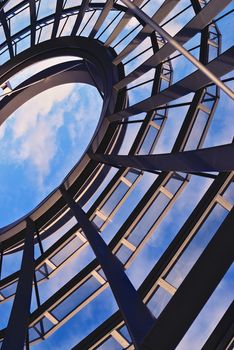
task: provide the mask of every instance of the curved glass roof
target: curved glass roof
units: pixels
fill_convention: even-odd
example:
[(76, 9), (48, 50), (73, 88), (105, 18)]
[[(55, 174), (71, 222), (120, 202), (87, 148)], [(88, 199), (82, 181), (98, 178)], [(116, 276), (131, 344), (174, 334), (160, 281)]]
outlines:
[[(226, 93), (171, 44), (170, 40), (152, 27), (156, 22), (212, 73), (229, 89), (233, 89), (233, 34), (230, 28), (233, 21), (233, 6), (230, 1), (202, 0), (136, 0), (137, 14), (128, 8), (127, 1), (45, 0), (10, 0), (0, 2), (0, 83), (2, 93), (0, 97), (0, 162), (1, 166), (0, 215), (1, 270), (0, 289), (0, 340), (4, 346), (4, 337), (17, 295), (17, 286), (22, 279), (20, 272), (23, 253), (26, 249), (29, 218), (34, 224), (32, 231), (35, 259), (31, 306), (25, 345), (26, 349), (97, 349), (101, 350), (136, 349), (136, 341), (125, 315), (112, 293), (113, 287), (91, 246), (90, 239), (72, 208), (79, 207), (115, 257), (119, 260), (127, 276), (155, 321), (152, 332), (146, 337), (144, 345), (150, 349), (157, 342), (159, 349), (196, 350), (213, 350), (211, 343), (217, 338), (216, 326), (222, 327), (222, 319), (227, 318), (231, 309), (234, 271), (230, 261), (228, 228), (233, 219), (234, 192), (233, 179), (233, 102), (230, 96), (233, 92)], [(73, 200), (69, 205), (63, 191)], [(143, 14), (148, 15), (155, 23), (149, 22)], [(223, 234), (222, 244), (217, 243)]]

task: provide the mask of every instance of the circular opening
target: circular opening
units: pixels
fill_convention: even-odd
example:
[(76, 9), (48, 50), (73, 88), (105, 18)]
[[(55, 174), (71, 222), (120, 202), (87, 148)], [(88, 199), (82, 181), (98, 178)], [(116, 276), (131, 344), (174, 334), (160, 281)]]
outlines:
[(58, 186), (66, 175), (77, 162), (89, 144), (98, 122), (102, 105), (102, 100), (96, 88), (85, 84), (66, 84), (45, 91), (34, 97), (15, 111), (0, 128), (0, 165), (1, 169), (0, 176), (0, 227), (4, 226), (24, 215), (41, 202), (54, 188)]

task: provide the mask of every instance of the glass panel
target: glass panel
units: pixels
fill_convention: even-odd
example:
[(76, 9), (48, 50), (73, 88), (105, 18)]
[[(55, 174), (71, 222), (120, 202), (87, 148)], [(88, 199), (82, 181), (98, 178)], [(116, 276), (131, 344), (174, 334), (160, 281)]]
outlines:
[(167, 292), (167, 291), (160, 287), (159, 287), (156, 292), (147, 304), (148, 307), (154, 315), (156, 317), (158, 317), (168, 303), (172, 296), (172, 295)]
[(164, 90), (164, 89), (168, 88), (169, 84), (169, 82), (167, 80), (163, 79), (161, 79), (160, 86), (160, 91)]
[(49, 5), (48, 7), (48, 1), (46, 0), (41, 0), (40, 2), (40, 6), (38, 15), (38, 19), (40, 19), (44, 17), (48, 16), (53, 13), (55, 12), (56, 4), (56, 0), (50, 0)]
[(29, 328), (29, 341), (31, 342), (39, 338), (40, 338), (40, 336), (37, 331), (36, 331), (34, 327), (30, 327), (32, 328)]
[(139, 130), (141, 126), (141, 123), (132, 123), (134, 124), (129, 124), (128, 123), (127, 128), (123, 142), (119, 151), (118, 154), (125, 154), (125, 155), (129, 153), (131, 146), (133, 142), (136, 137)]
[(172, 178), (171, 178), (165, 186), (166, 189), (173, 194), (175, 194), (178, 190), (182, 184), (182, 181), (178, 179)]
[(100, 12), (99, 11), (95, 12), (93, 11), (89, 11), (86, 17), (85, 15), (82, 21), (80, 34), (87, 37), (90, 33), (93, 28), (93, 25), (95, 21), (96, 21), (98, 17)]
[(2, 265), (1, 276), (2, 279), (10, 275), (15, 272), (20, 270), (22, 259), (22, 257), (23, 251), (19, 251), (8, 255), (3, 255)]
[(137, 114), (133, 116), (129, 116), (129, 120), (134, 121), (140, 121), (144, 120), (144, 119), (146, 115), (145, 113), (139, 113), (141, 114)]
[(63, 262), (76, 251), (83, 245), (83, 242), (77, 237), (75, 237), (64, 247), (56, 254), (50, 259), (54, 264), (58, 266)]
[(26, 36), (17, 43), (17, 54), (26, 49), (30, 47), (30, 34), (28, 33), (29, 35)]
[(136, 246), (139, 244), (149, 231), (158, 218), (169, 202), (169, 198), (164, 195), (164, 194), (160, 193), (157, 197), (156, 199), (150, 207), (136, 226), (133, 230), (128, 238), (129, 241)]
[(3, 297), (7, 298), (14, 294), (15, 294), (17, 286), (18, 281), (17, 281), (15, 282), (14, 282), (8, 286), (2, 289), (1, 288), (1, 293), (3, 296)]
[(106, 276), (103, 270), (101, 269), (100, 269), (97, 271), (99, 275), (100, 274), (105, 280), (107, 280)]
[(158, 131), (157, 129), (152, 126), (151, 125), (148, 131), (141, 147), (138, 153), (141, 154), (149, 154), (149, 153), (157, 135)]
[(12, 1), (5, 2), (6, 4), (4, 7), (5, 12), (9, 11), (11, 9), (17, 5), (21, 2), (23, 1), (21, 0), (10, 0)]
[(43, 274), (38, 270), (35, 271), (36, 279), (38, 281), (39, 281), (46, 277), (44, 274)]
[(218, 53), (218, 48), (214, 47), (213, 45), (209, 45), (209, 61), (210, 61), (216, 58)]
[(123, 176), (133, 184), (139, 176), (139, 173), (135, 173), (135, 172), (130, 171), (125, 175)]
[(18, 13), (10, 19), (10, 23), (11, 35), (13, 35), (29, 25), (30, 23), (30, 17), (29, 8), (26, 8), (26, 9)]
[(0, 306), (0, 316), (1, 314), (0, 321), (0, 328), (1, 330), (7, 327), (11, 312), (14, 300), (13, 298), (5, 302), (1, 303)]
[(123, 349), (121, 345), (112, 337), (111, 337), (100, 346), (97, 348), (95, 349), (100, 350), (121, 350)]
[(208, 120), (208, 114), (204, 112), (201, 110), (199, 110), (191, 132), (189, 136), (188, 140), (185, 147), (185, 150), (191, 150), (196, 149), (198, 145)]
[(234, 183), (232, 182), (231, 182), (227, 189), (225, 191), (222, 196), (228, 201), (232, 204), (234, 205)]
[(156, 113), (153, 119), (157, 125), (161, 126), (165, 118), (165, 114), (166, 110), (162, 110), (160, 114), (159, 112), (157, 113)]
[(48, 318), (44, 317), (43, 319), (43, 323), (44, 331), (45, 333), (49, 331), (50, 329), (54, 327), (54, 325)]
[(51, 267), (44, 263), (37, 271), (36, 269), (36, 280), (39, 281), (44, 278), (46, 277), (53, 271)]
[(109, 166), (104, 166), (104, 173), (107, 168), (108, 170), (108, 172), (105, 178), (100, 185), (96, 190), (92, 196), (88, 201), (83, 207), (83, 209), (87, 212), (90, 208), (91, 206), (99, 196), (109, 183), (114, 176), (118, 170), (117, 168), (111, 168), (111, 170)]
[(65, 6), (65, 8), (68, 8), (78, 6), (81, 4), (82, 0), (67, 0)]
[[(204, 344), (219, 322), (233, 300), (234, 280), (234, 263), (227, 272), (201, 311), (194, 321), (189, 329), (175, 350), (182, 350), (186, 349), (193, 350), (202, 349)], [(225, 349), (233, 349), (231, 346)]]
[(5, 45), (3, 49), (0, 53), (0, 64), (2, 64), (6, 62), (6, 61), (10, 59), (9, 52), (6, 46)]
[[(215, 32), (209, 31), (209, 37), (211, 41), (216, 41), (217, 37), (217, 32)], [(214, 30), (215, 30), (215, 28), (211, 29)]]
[(48, 249), (50, 247), (62, 237), (66, 233), (77, 224), (77, 221), (74, 216), (70, 219), (57, 230), (46, 238), (42, 242), (44, 250)]
[(0, 44), (1, 44), (6, 40), (4, 31), (2, 26), (0, 26)]
[(210, 96), (207, 94), (206, 93), (204, 100), (202, 102), (203, 105), (211, 110), (213, 107), (214, 103), (214, 99)]
[(206, 220), (201, 227), (198, 232), (169, 273), (166, 278), (167, 281), (177, 288), (178, 288), (195, 263), (206, 247), (225, 218), (228, 213), (226, 210), (219, 205), (216, 205)]
[(125, 264), (127, 260), (128, 260), (132, 253), (132, 251), (128, 248), (125, 246), (123, 244), (117, 252), (116, 255), (123, 264)]
[[(44, 333), (46, 333), (51, 329), (55, 326), (54, 325), (48, 318), (44, 317), (39, 321), (39, 322), (35, 324), (33, 328), (36, 328), (34, 329), (38, 332), (37, 334), (39, 333), (42, 334), (44, 330)], [(42, 327), (43, 325), (43, 329)], [(33, 333), (34, 335), (34, 332)]]
[(121, 181), (115, 190), (108, 199), (101, 209), (101, 211), (105, 216), (109, 216), (118, 204), (122, 199), (128, 190), (130, 188), (124, 183), (122, 182)]
[(52, 23), (45, 25), (47, 26), (42, 27), (41, 34), (38, 33), (40, 33), (38, 30), (36, 33), (38, 36), (36, 40), (38, 40), (39, 36), (40, 35), (40, 39), (39, 42), (42, 42), (50, 39), (51, 37), (53, 26), (53, 21)]
[(99, 228), (103, 225), (104, 221), (103, 219), (96, 215), (92, 221), (95, 223), (98, 228)]
[(118, 329), (118, 330), (125, 339), (131, 344), (132, 342), (130, 335), (126, 326), (126, 325), (122, 327)]
[[(77, 16), (78, 15), (70, 15), (67, 21), (67, 17), (66, 16), (66, 20), (64, 28), (61, 23), (63, 21), (60, 21), (60, 26), (58, 31), (58, 35), (63, 36), (69, 36), (71, 33), (72, 29), (74, 26)], [(62, 29), (62, 34), (61, 32)]]
[(93, 277), (91, 277), (75, 291), (56, 307), (53, 309), (51, 313), (59, 320), (63, 319), (63, 318), (71, 312), (86, 299), (95, 291), (99, 288), (100, 288), (100, 283)]
[(217, 88), (216, 85), (212, 85), (206, 88), (208, 90), (206, 91), (213, 95), (215, 96), (217, 92)]
[[(101, 27), (95, 36), (95, 37), (99, 39), (99, 35), (101, 34), (100, 39), (101, 41), (105, 42), (117, 24), (121, 19), (123, 17), (123, 13), (119, 11), (114, 11), (116, 12), (110, 11), (106, 18), (105, 19)], [(110, 25), (107, 30), (105, 30), (109, 24)], [(110, 22), (111, 22), (112, 22), (111, 25)], [(113, 19), (113, 22), (112, 21)]]

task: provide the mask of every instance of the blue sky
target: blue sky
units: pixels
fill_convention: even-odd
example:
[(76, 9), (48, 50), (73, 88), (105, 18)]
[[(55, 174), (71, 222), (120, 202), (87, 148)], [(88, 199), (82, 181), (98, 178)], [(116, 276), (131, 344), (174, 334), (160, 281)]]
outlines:
[[(33, 208), (58, 185), (83, 153), (95, 129), (99, 118), (102, 100), (94, 88), (81, 84), (67, 84), (46, 91), (31, 100), (16, 111), (0, 128), (0, 167), (0, 226), (2, 227), (24, 215)], [(138, 287), (166, 248), (211, 183), (211, 180), (194, 177), (144, 247), (127, 272), (135, 287)], [(49, 349), (69, 349), (118, 309), (109, 288), (83, 309), (44, 342), (34, 346), (34, 350)], [(232, 278), (234, 271), (233, 266), (227, 273), (179, 346), (177, 350), (188, 350), (198, 350), (231, 301), (233, 286)], [(222, 92), (220, 101), (205, 142), (205, 147), (231, 142), (234, 134), (233, 121), (233, 105)], [(157, 176), (145, 173), (139, 183), (104, 231), (103, 236), (108, 242), (127, 217), (129, 208), (133, 209), (150, 186)], [(89, 246), (49, 281), (41, 285), (42, 301), (50, 296), (89, 262), (94, 256)], [(155, 151), (157, 153), (170, 152), (188, 108), (184, 107), (175, 111), (170, 110), (167, 123)], [(52, 61), (40, 63), (11, 80), (13, 87), (35, 72), (55, 63), (70, 59), (63, 57)], [(174, 61), (174, 82), (196, 69), (181, 57)], [(223, 51), (232, 45), (233, 33), (229, 29), (233, 16), (219, 23), (219, 27), (224, 34), (222, 47)], [(173, 35), (194, 16), (191, 9), (164, 28)], [(3, 274), (7, 275), (17, 270), (20, 265), (21, 253), (4, 259)], [(130, 91), (130, 105), (150, 95), (151, 84)], [(126, 154), (139, 126), (132, 124), (128, 129), (120, 154)], [(0, 305), (1, 317), (1, 328), (6, 325), (12, 301)], [(152, 311), (157, 312), (170, 298), (163, 294), (157, 300), (152, 302)], [(55, 2), (42, 1), (41, 17), (54, 11)], [(162, 1), (157, 0), (150, 3), (144, 10), (151, 15)], [(174, 276), (174, 284), (183, 277), (183, 264)], [(135, 55), (148, 47), (150, 43), (146, 39), (135, 51)], [(136, 60), (138, 65), (152, 54), (151, 49)], [(216, 223), (222, 216), (218, 211), (208, 230), (215, 227)], [(200, 42), (198, 35), (185, 46), (189, 48)], [(60, 232), (44, 243), (49, 245), (64, 233)], [(26, 18), (23, 14), (15, 29), (20, 29)], [(182, 0), (174, 11), (178, 11), (189, 2)], [(204, 249), (195, 243), (192, 253), (200, 252)], [(154, 72), (150, 71), (140, 81), (152, 78)], [(132, 19), (123, 35), (136, 24)], [(130, 64), (126, 66), (126, 72), (133, 70), (135, 65)], [(116, 47), (118, 53), (126, 43), (125, 41)], [(191, 100), (192, 95), (182, 98), (179, 102)], [(69, 0), (66, 6), (71, 6), (77, 2)], [(45, 40), (49, 30), (49, 26), (43, 33)], [(230, 196), (230, 201), (234, 203), (234, 192)], [(100, 38), (104, 40), (109, 35), (105, 34)], [(69, 33), (69, 28), (65, 26), (65, 32)], [(229, 5), (224, 12), (231, 10)], [(112, 14), (107, 20), (111, 20)], [(136, 31), (131, 37), (135, 37)], [(234, 85), (229, 83), (230, 88)], [(206, 329), (205, 333), (200, 331)]]
[[(101, 107), (101, 99), (95, 88), (82, 84), (68, 84), (45, 91), (34, 98), (16, 111), (6, 122), (1, 129), (0, 139), (1, 143), (0, 160), (1, 168), (0, 179), (2, 185), (0, 189), (0, 203), (1, 211), (0, 224), (3, 226), (22, 216), (33, 208), (58, 185), (84, 152), (92, 136), (97, 124)], [(89, 99), (93, 99), (97, 102), (95, 107), (89, 103)]]

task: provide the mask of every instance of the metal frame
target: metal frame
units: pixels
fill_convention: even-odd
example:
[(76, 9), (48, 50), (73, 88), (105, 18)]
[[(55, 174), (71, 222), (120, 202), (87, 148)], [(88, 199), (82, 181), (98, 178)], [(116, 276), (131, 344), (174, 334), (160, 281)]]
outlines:
[[(53, 14), (38, 19), (41, 1), (23, 0), (11, 8), (11, 1), (1, 2), (0, 21), (6, 38), (0, 43), (0, 84), (3, 90), (0, 102), (0, 125), (4, 122), (17, 108), (42, 91), (69, 82), (81, 82), (95, 86), (103, 99), (103, 106), (98, 126), (83, 156), (58, 187), (41, 203), (24, 217), (6, 227), (0, 229), (1, 267), (4, 256), (23, 250), (22, 264), (17, 272), (0, 280), (0, 303), (8, 302), (9, 298), (15, 298), (7, 329), (0, 330), (0, 338), (3, 342), (2, 349), (30, 349), (31, 345), (46, 338), (109, 286), (113, 292), (120, 310), (77, 345), (74, 349), (95, 349), (109, 341), (115, 341), (120, 347), (130, 349), (154, 349), (156, 344), (161, 349), (174, 349), (200, 311), (227, 270), (232, 260), (230, 229), (233, 218), (233, 203), (226, 198), (225, 191), (231, 190), (233, 182), (234, 159), (233, 143), (201, 150), (218, 104), (220, 87), (233, 99), (233, 93), (222, 81), (221, 77), (233, 70), (233, 46), (221, 54), (221, 34), (214, 19), (231, 2), (214, 0), (208, 1), (191, 0), (191, 4), (175, 14), (178, 1), (165, 0), (150, 18), (144, 10), (152, 1), (135, 0), (107, 1), (102, 3), (83, 0), (80, 5), (68, 8), (66, 1), (57, 1)], [(137, 292), (123, 271), (130, 266), (160, 225), (170, 214), (171, 209), (190, 181), (192, 175), (212, 178), (212, 184), (175, 237), (169, 244), (149, 275), (145, 279)], [(168, 276), (217, 206), (221, 207), (229, 214), (178, 287), (172, 284)], [(40, 303), (40, 285), (54, 276), (61, 269), (84, 250), (90, 245), (97, 257), (44, 303)], [(145, 172), (152, 172), (155, 178), (133, 210), (129, 210), (128, 216), (107, 246), (99, 235), (104, 231), (129, 198), (133, 198), (135, 189), (139, 189)], [(11, 91), (4, 90), (8, 81), (21, 70), (45, 59), (62, 55), (75, 55), (83, 60), (68, 62), (51, 67), (31, 77)], [(170, 111), (185, 106), (184, 119), (170, 154), (156, 155), (158, 141), (164, 133)], [(229, 349), (231, 342), (231, 306), (204, 345), (204, 349)], [(199, 69), (173, 84), (173, 60), (181, 54)], [(195, 14), (172, 39), (163, 27), (191, 8)], [(164, 306), (159, 316), (152, 316), (149, 309), (160, 288), (170, 295), (170, 302)], [(22, 11), (28, 11), (31, 24), (14, 34), (11, 29), (12, 19), (16, 20)], [(75, 217), (78, 222), (71, 225), (64, 235), (45, 250), (43, 241), (68, 225)], [(201, 34), (200, 44), (185, 50), (184, 45), (198, 33)], [(132, 96), (143, 86), (149, 95), (135, 102)], [(82, 292), (83, 286), (90, 286), (90, 292), (76, 304), (74, 296)], [(202, 278), (207, 281), (199, 286), (199, 298), (191, 300), (191, 294), (197, 292), (193, 285)], [(36, 295), (37, 307), (33, 314), (29, 313), (32, 289)], [(182, 308), (181, 303), (187, 305), (175, 327), (173, 314)], [(74, 302), (73, 307), (61, 315), (59, 309), (69, 300)], [(33, 244), (39, 244), (40, 255), (35, 261), (32, 252)], [(192, 92), (193, 96), (183, 103), (171, 102)], [(128, 131), (133, 126), (138, 128), (135, 137), (130, 141)], [(212, 269), (211, 258), (219, 261), (217, 269)], [(127, 144), (127, 155), (120, 154), (123, 144)], [(129, 338), (121, 329), (127, 326), (130, 333)], [(198, 59), (189, 53), (198, 49)], [(198, 131), (199, 120), (203, 117), (205, 121)], [(226, 252), (224, 260), (219, 257), (224, 248)], [(217, 175), (210, 175), (207, 171), (221, 172)], [(29, 43), (19, 52), (26, 39)], [(68, 28), (69, 20), (74, 20), (72, 27)], [(211, 61), (211, 50), (216, 51)], [(47, 41), (43, 40), (45, 34), (49, 36)], [(176, 49), (180, 54), (173, 57)], [(131, 26), (133, 17), (136, 22)], [(63, 34), (70, 30), (69, 35)]]

